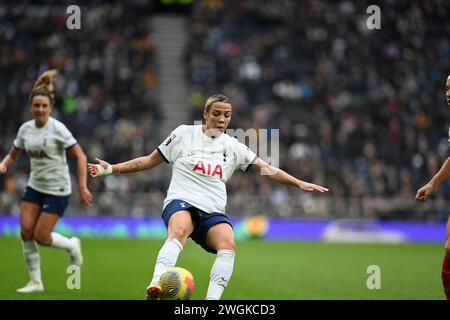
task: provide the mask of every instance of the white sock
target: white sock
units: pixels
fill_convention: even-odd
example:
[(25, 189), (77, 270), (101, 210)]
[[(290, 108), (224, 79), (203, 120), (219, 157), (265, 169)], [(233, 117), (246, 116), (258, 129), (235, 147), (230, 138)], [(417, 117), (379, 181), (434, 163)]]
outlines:
[(51, 245), (52, 247), (65, 249), (70, 252), (74, 247), (73, 242), (68, 238), (58, 233), (52, 232), (51, 235), (52, 239), (52, 243)]
[(164, 244), (160, 250), (157, 258), (152, 279), (151, 284), (158, 284), (159, 286), (159, 281), (161, 276), (167, 269), (175, 266), (177, 260), (180, 253), (183, 248), (182, 244), (175, 238), (171, 238), (166, 240)]
[(210, 277), (210, 281), (206, 297), (206, 300), (219, 300), (232, 275), (235, 255), (235, 251), (227, 249), (217, 250), (217, 255), (214, 263), (211, 270)]
[(40, 256), (37, 244), (33, 239), (29, 241), (22, 241), (23, 247), (23, 252), (28, 269), (31, 280), (37, 282), (42, 282), (41, 278), (40, 261)]

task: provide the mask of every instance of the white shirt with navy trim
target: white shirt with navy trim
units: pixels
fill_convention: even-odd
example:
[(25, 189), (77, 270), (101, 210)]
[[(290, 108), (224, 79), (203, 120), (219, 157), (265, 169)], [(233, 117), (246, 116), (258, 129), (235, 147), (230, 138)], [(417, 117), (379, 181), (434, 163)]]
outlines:
[(209, 137), (203, 133), (202, 125), (180, 125), (169, 136), (157, 149), (165, 161), (172, 164), (172, 178), (163, 207), (175, 199), (183, 200), (208, 213), (225, 213), (227, 196), (225, 183), (238, 168), (245, 171), (254, 163), (258, 156), (245, 145), (225, 133), (216, 138)]
[(71, 194), (71, 183), (69, 169), (66, 157), (66, 149), (76, 145), (77, 141), (72, 134), (63, 123), (49, 116), (49, 119), (45, 126), (38, 128), (35, 124), (35, 120), (31, 120), (26, 122), (20, 127), (16, 138), (13, 143), (16, 148), (26, 150), (30, 158), (30, 165), (31, 169), (28, 184), (32, 188), (40, 192), (52, 195), (61, 196), (66, 196)]

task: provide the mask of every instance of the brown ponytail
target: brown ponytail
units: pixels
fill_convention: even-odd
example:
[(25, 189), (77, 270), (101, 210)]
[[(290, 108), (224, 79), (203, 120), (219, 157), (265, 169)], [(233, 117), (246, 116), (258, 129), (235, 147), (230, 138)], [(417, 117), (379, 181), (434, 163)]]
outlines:
[(39, 95), (48, 97), (52, 106), (54, 105), (54, 87), (53, 82), (58, 73), (57, 69), (53, 69), (44, 72), (36, 81), (31, 92), (29, 96), (28, 105), (30, 106), (32, 101), (34, 97)]

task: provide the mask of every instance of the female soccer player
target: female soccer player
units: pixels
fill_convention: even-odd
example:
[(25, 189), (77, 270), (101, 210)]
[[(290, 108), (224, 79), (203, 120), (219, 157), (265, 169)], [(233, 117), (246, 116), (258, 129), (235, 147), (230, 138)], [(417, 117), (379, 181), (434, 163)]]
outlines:
[[(428, 183), (418, 190), (416, 196), (416, 200), (421, 201), (426, 201), (427, 197), (445, 180), (450, 176), (450, 157), (448, 157), (444, 164), (440, 169)], [(442, 267), (441, 272), (442, 282), (447, 301), (450, 300), (450, 233), (450, 215), (447, 222), (446, 231), (446, 240), (444, 248), (444, 255)], [(445, 86), (447, 104), (450, 108), (450, 74), (446, 81), (446, 88)], [(449, 144), (450, 142), (450, 129), (449, 131)]]
[(150, 155), (136, 158), (126, 162), (112, 165), (100, 159), (96, 159), (99, 164), (88, 164), (89, 173), (93, 177), (146, 170), (153, 168), (165, 161), (172, 164), (172, 178), (163, 207), (162, 217), (168, 229), (168, 237), (158, 254), (152, 280), (147, 289), (147, 299), (152, 300), (160, 299), (162, 293), (159, 281), (162, 274), (169, 268), (175, 266), (177, 259), (189, 236), (207, 251), (217, 255), (211, 270), (209, 284), (206, 299), (216, 300), (220, 298), (232, 275), (235, 253), (234, 233), (230, 221), (225, 214), (226, 196), (227, 198), (225, 183), (238, 168), (246, 172), (251, 165), (260, 170), (274, 170), (267, 177), (277, 182), (310, 191), (324, 192), (329, 190), (321, 186), (296, 179), (282, 170), (276, 169), (257, 157), (250, 149), (224, 132), (231, 120), (232, 108), (227, 97), (220, 95), (214, 95), (206, 100), (204, 112), (205, 125), (182, 125), (176, 128), (162, 144)]
[(53, 88), (53, 81), (57, 73), (57, 70), (49, 70), (42, 74), (37, 80), (29, 97), (29, 108), (34, 119), (24, 123), (19, 129), (17, 136), (10, 151), (0, 163), (0, 174), (5, 172), (18, 158), (23, 149), (27, 151), (31, 164), (31, 170), (26, 191), (20, 203), (20, 225), (24, 257), (29, 270), (30, 280), (25, 287), (16, 290), (23, 293), (44, 291), (44, 287), (41, 279), (40, 258), (37, 244), (65, 249), (69, 252), (71, 265), (81, 266), (82, 262), (81, 244), (79, 239), (75, 237), (69, 239), (53, 231), (55, 225), (60, 217), (62, 217), (71, 193), (71, 184), (68, 165), (66, 159), (66, 151), (77, 160), (77, 166), (80, 203), (84, 206), (90, 206), (93, 197), (87, 187), (87, 159), (82, 149), (64, 124), (50, 116), (54, 103)]

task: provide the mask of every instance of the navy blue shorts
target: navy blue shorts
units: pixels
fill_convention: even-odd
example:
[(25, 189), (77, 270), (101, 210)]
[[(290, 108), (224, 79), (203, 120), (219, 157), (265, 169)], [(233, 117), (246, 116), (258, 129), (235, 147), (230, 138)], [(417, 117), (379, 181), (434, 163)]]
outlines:
[(27, 185), (26, 191), (22, 199), (24, 201), (28, 201), (36, 204), (41, 207), (41, 211), (47, 213), (56, 214), (61, 217), (63, 216), (65, 210), (68, 205), (69, 199), (70, 196), (58, 196), (42, 193), (28, 186)]
[(182, 200), (173, 200), (163, 209), (162, 217), (165, 223), (166, 227), (168, 227), (168, 223), (171, 216), (175, 213), (182, 210), (186, 210), (190, 211), (192, 219), (194, 223), (194, 229), (190, 237), (192, 239), (204, 249), (208, 252), (213, 253), (217, 253), (217, 251), (209, 247), (206, 243), (206, 238), (208, 230), (215, 225), (221, 223), (228, 223), (232, 228), (232, 225), (226, 215), (221, 213), (207, 213), (191, 205), (187, 202)]

